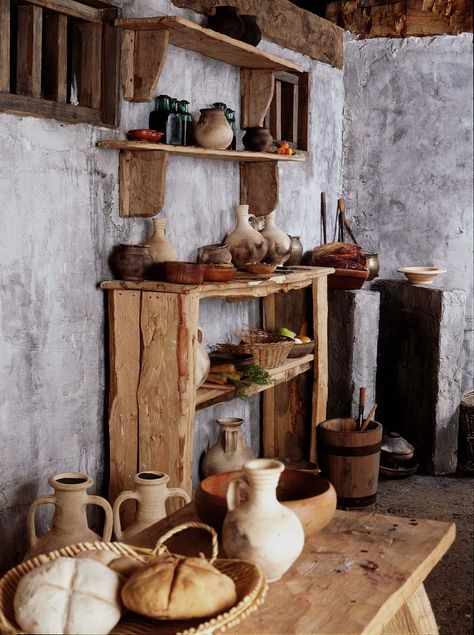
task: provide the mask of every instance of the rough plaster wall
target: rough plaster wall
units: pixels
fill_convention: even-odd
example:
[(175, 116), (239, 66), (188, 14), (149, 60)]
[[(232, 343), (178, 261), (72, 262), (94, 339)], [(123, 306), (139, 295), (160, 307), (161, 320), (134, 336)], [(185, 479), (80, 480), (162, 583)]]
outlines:
[[(98, 139), (122, 138), (127, 129), (146, 126), (151, 104), (123, 104), (120, 131), (0, 114), (0, 230), (1, 255), (0, 360), (2, 443), (0, 453), (1, 478), (0, 539), (4, 547), (0, 556), (0, 570), (18, 560), (25, 548), (26, 508), (36, 496), (48, 493), (47, 477), (60, 471), (84, 470), (96, 479), (95, 491), (101, 491), (104, 472), (104, 386), (104, 299), (97, 282), (110, 277), (107, 258), (114, 244), (139, 242), (151, 232), (151, 221), (119, 218), (118, 209), (118, 153), (94, 148)], [(300, 234), (307, 250), (319, 241), (319, 191), (324, 188), (334, 201), (339, 193), (342, 141), (343, 73), (265, 42), (260, 46), (298, 62), (312, 73), (311, 124), (312, 159), (304, 166), (281, 167), (281, 201), (277, 217), (280, 226), (291, 234)], [(238, 164), (170, 157), (163, 217), (168, 219), (168, 234), (182, 259), (195, 259), (197, 246), (221, 240), (234, 226), (232, 207), (238, 202)], [(239, 110), (238, 70), (196, 54), (171, 47), (157, 92), (190, 99), (193, 112), (215, 101), (225, 101)], [(255, 450), (259, 449), (259, 397), (247, 402), (236, 402), (205, 410), (196, 417), (194, 480), (200, 455), (216, 439), (215, 417), (240, 415), (246, 420), (245, 433)], [(237, 327), (258, 322), (260, 312), (256, 303), (231, 303), (215, 300), (202, 303), (200, 322), (209, 345), (220, 340)], [(177, 10), (164, 0), (138, 1), (125, 6), (126, 15), (180, 14), (200, 20), (196, 14)], [(40, 513), (39, 531), (44, 531), (51, 511)]]
[(396, 272), (397, 267), (422, 264), (442, 266), (449, 271), (438, 279), (447, 288), (463, 288), (469, 293), (465, 329), (465, 353), (464, 386), (473, 386), (473, 353), (472, 256), (473, 234), (472, 167), (472, 34), (429, 38), (379, 39), (347, 42), (345, 54), (344, 169), (343, 181), (349, 216), (352, 220), (357, 238), (368, 248), (380, 253), (382, 277), (404, 277)]

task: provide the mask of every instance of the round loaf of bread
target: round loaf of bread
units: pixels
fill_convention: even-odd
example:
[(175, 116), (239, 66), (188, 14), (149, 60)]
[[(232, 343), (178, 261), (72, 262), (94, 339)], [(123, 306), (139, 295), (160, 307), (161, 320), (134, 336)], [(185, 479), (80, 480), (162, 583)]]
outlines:
[(203, 558), (183, 557), (171, 555), (159, 559), (133, 574), (122, 588), (122, 599), (125, 606), (130, 610), (145, 616), (157, 619), (186, 619), (211, 617), (229, 609), (236, 603), (237, 597), (234, 581), (228, 576), (220, 572)]
[(23, 576), (19, 582), (14, 599), (14, 607), (16, 620), (24, 632), (34, 634), (108, 634), (121, 618), (120, 586), (122, 578), (103, 564), (91, 559), (60, 558), (46, 564), (42, 565)]

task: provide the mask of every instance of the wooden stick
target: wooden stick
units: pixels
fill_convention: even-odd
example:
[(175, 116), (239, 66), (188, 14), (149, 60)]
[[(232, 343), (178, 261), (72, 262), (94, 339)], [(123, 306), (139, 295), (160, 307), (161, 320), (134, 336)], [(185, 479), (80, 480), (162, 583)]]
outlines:
[(327, 244), (327, 217), (326, 196), (326, 192), (321, 192), (321, 216), (322, 224), (323, 240), (323, 244)]
[(377, 408), (377, 404), (374, 404), (371, 408), (367, 417), (364, 421), (359, 431), (362, 432), (365, 430), (373, 418), (375, 414), (375, 412)]
[(360, 430), (363, 422), (365, 403), (366, 391), (366, 387), (362, 387), (360, 388), (359, 397), (359, 408), (357, 421), (356, 430)]

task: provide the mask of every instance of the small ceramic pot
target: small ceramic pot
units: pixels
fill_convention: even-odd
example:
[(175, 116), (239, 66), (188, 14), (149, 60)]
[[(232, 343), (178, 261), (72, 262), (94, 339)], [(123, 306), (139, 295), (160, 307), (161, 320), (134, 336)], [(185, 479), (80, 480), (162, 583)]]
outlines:
[(150, 268), (153, 263), (152, 257), (148, 253), (148, 245), (130, 245), (122, 244), (112, 257), (111, 262), (112, 266), (123, 280), (139, 281), (144, 279), (146, 271)]
[(198, 249), (198, 255), (197, 262), (205, 264), (231, 264), (232, 256), (229, 247), (225, 244), (212, 244), (210, 245), (203, 246)]
[(289, 236), (290, 240), (290, 255), (285, 264), (286, 266), (299, 265), (301, 264), (303, 256), (303, 246), (300, 240), (300, 236)]
[(244, 25), (244, 29), (243, 33), (239, 39), (244, 42), (254, 46), (258, 45), (262, 38), (262, 34), (261, 30), (256, 21), (256, 15), (242, 15), (241, 13), (240, 17)]
[(238, 14), (239, 14), (239, 8), (232, 6), (217, 6), (215, 9), (215, 14), (208, 17), (207, 27), (213, 30), (236, 39), (240, 39), (244, 32), (244, 23)]
[(367, 267), (369, 271), (369, 275), (367, 279), (369, 281), (377, 277), (380, 270), (380, 264), (379, 259), (377, 253), (371, 253), (367, 252), (363, 254), (366, 258)]
[(194, 129), (194, 137), (197, 144), (202, 147), (210, 149), (225, 150), (231, 144), (234, 134), (225, 115), (225, 109), (210, 108), (200, 109), (201, 115)]
[(246, 150), (258, 152), (265, 152), (269, 150), (273, 142), (273, 138), (269, 131), (269, 129), (265, 127), (248, 127), (243, 137), (242, 142)]

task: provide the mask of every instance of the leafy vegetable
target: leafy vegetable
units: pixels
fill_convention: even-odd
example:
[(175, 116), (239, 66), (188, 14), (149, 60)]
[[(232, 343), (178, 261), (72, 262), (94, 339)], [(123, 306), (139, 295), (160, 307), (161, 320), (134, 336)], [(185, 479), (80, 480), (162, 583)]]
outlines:
[(272, 383), (271, 375), (261, 366), (257, 364), (254, 364), (243, 370), (242, 378), (238, 380), (231, 380), (235, 387), (235, 397), (245, 400), (249, 398), (245, 391), (249, 387), (253, 384), (262, 385), (268, 385)]

